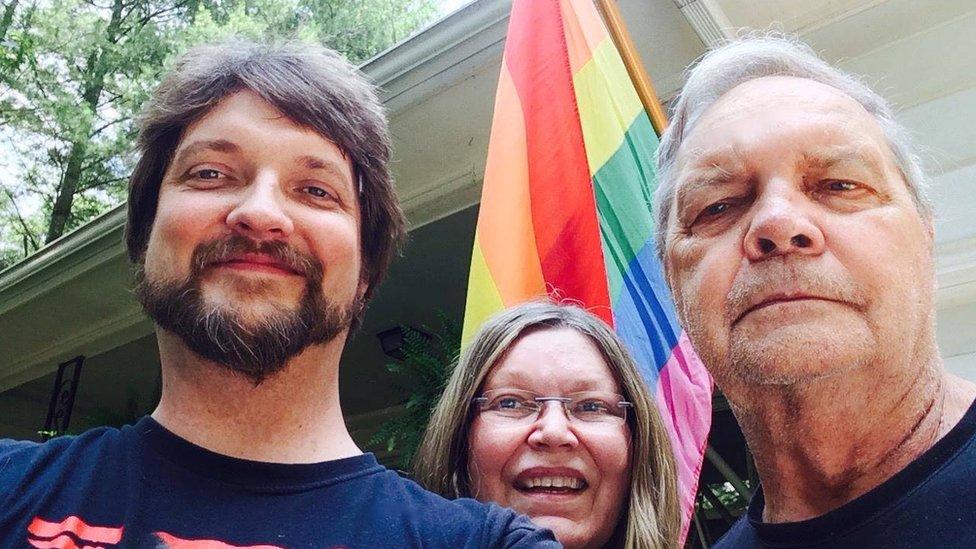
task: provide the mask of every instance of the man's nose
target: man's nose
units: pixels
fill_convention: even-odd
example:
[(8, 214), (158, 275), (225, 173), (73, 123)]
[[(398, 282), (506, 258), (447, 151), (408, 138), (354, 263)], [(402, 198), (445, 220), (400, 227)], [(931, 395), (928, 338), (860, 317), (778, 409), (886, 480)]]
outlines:
[(543, 405), (543, 409), (539, 411), (539, 416), (533, 425), (533, 430), (528, 439), (530, 446), (538, 449), (553, 448), (571, 449), (576, 447), (579, 441), (572, 427), (564, 405), (558, 401), (545, 401)]
[(746, 234), (744, 244), (745, 253), (750, 261), (760, 261), (772, 257), (789, 254), (818, 255), (824, 251), (825, 239), (823, 233), (815, 221), (811, 219), (806, 197), (797, 192), (795, 197), (789, 193), (779, 193), (759, 198), (753, 207), (755, 210)]
[(257, 240), (270, 240), (288, 237), (292, 233), (294, 228), (292, 220), (286, 212), (284, 201), (277, 176), (270, 172), (259, 172), (249, 184), (242, 189), (239, 200), (227, 217), (226, 222), (231, 229)]

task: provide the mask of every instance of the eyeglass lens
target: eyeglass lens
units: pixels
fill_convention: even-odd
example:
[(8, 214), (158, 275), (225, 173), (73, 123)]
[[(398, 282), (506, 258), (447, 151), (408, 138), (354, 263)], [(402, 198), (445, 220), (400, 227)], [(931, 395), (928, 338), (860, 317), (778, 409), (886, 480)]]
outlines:
[(512, 389), (498, 389), (485, 392), (481, 397), (474, 399), (479, 411), (487, 419), (504, 422), (524, 422), (537, 420), (541, 415), (547, 402), (557, 402), (562, 404), (569, 419), (591, 424), (619, 423), (626, 420), (627, 409), (631, 405), (619, 394), (595, 391), (580, 392), (562, 396), (543, 396), (527, 391)]

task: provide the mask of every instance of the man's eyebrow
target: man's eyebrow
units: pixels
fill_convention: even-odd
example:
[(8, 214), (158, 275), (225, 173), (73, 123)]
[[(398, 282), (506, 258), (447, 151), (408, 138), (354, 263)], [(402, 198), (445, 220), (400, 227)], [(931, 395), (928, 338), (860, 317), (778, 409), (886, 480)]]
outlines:
[(344, 183), (348, 183), (351, 187), (352, 182), (349, 176), (339, 163), (310, 155), (304, 155), (297, 158), (297, 163), (304, 168), (310, 170), (321, 170), (326, 172), (340, 180)]
[(204, 140), (191, 143), (178, 152), (171, 165), (178, 166), (194, 155), (204, 151), (212, 151), (226, 153), (236, 153), (241, 150), (236, 144), (230, 141), (222, 139), (215, 140)]
[(727, 183), (736, 177), (736, 170), (739, 170), (743, 163), (738, 151), (733, 148), (724, 148), (720, 151), (702, 155), (690, 163), (690, 170), (679, 182), (677, 193), (677, 198), (679, 205), (690, 194), (702, 189), (721, 185)]
[(298, 157), (297, 162), (303, 167), (310, 170), (324, 170), (337, 173), (337, 174), (345, 176), (341, 167), (338, 163), (318, 157), (310, 155), (305, 155)]
[(804, 153), (802, 159), (808, 165), (825, 170), (836, 166), (840, 164), (853, 163), (863, 167), (870, 171), (874, 176), (882, 177), (882, 169), (880, 160), (870, 146), (844, 146), (819, 149)]

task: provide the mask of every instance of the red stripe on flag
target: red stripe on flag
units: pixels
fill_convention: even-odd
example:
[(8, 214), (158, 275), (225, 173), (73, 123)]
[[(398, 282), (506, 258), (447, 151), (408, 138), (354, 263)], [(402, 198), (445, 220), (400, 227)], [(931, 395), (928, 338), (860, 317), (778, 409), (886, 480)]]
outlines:
[(528, 154), (531, 204), (536, 241), (545, 282), (561, 297), (578, 300), (612, 325), (609, 294), (595, 202), (587, 161), (558, 0), (515, 0), (505, 50), (505, 59), (523, 106)]

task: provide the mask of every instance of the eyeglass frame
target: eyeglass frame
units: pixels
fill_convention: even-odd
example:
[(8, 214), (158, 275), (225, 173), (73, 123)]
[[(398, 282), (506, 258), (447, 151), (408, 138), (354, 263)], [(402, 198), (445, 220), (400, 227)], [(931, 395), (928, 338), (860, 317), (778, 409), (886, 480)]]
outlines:
[[(480, 396), (474, 397), (470, 400), (474, 405), (485, 404), (489, 399), (485, 395), (498, 391), (508, 391), (533, 395), (532, 400), (537, 403), (543, 404), (538, 410), (534, 412), (535, 418), (532, 423), (540, 419), (545, 408), (544, 403), (549, 401), (560, 402), (567, 420), (571, 422), (575, 420), (584, 425), (599, 425), (601, 422), (589, 421), (577, 417), (572, 413), (567, 405), (574, 400), (573, 395), (594, 394), (612, 395), (621, 398), (615, 404), (623, 410), (623, 416), (610, 414), (611, 417), (620, 419), (619, 424), (627, 424), (629, 418), (628, 409), (634, 409), (634, 404), (626, 400), (624, 396), (617, 393), (600, 391), (578, 391), (565, 396), (541, 396), (532, 391), (513, 388), (500, 388), (483, 392)], [(479, 415), (487, 410), (475, 406), (471, 409)], [(525, 419), (531, 418), (534, 414), (528, 414)]]

